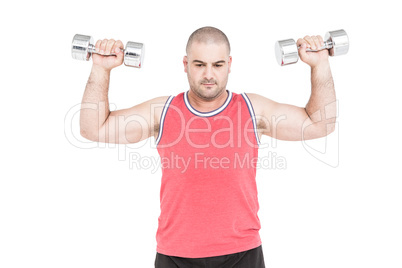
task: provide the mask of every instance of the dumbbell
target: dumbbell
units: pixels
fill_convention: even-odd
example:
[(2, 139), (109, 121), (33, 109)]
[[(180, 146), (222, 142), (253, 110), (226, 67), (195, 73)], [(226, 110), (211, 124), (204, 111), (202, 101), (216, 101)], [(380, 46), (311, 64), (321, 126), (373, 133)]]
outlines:
[[(95, 50), (93, 39), (91, 36), (76, 34), (73, 39), (71, 52), (74, 59), (87, 61), (91, 58), (92, 54), (97, 54), (105, 56), (117, 56), (114, 54), (105, 55), (97, 52)], [(140, 68), (143, 64), (144, 48), (144, 44), (140, 43), (132, 42), (128, 41), (126, 45), (125, 50), (121, 49), (124, 53), (124, 65), (133, 67)]]
[[(347, 53), (349, 49), (349, 41), (348, 36), (345, 31), (341, 29), (342, 30), (331, 31), (327, 32), (325, 36), (324, 46), (316, 50), (306, 49), (307, 52), (315, 52), (327, 49), (329, 50), (329, 56), (336, 56), (343, 55)], [(298, 54), (298, 50), (300, 46), (298, 47), (294, 39), (287, 39), (285, 40), (277, 41), (275, 45), (275, 49), (276, 59), (279, 65), (283, 66), (295, 63), (297, 63), (299, 57)]]

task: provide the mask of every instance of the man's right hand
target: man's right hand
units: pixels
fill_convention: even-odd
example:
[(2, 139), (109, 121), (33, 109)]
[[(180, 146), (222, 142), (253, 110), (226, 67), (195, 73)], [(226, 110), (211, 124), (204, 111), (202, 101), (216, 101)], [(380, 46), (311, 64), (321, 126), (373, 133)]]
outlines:
[[(108, 40), (107, 38), (103, 40), (97, 40), (95, 47), (96, 51), (102, 55), (97, 54), (93, 53), (92, 55), (93, 65), (101, 68), (106, 71), (110, 71), (114, 68), (119, 66), (123, 63), (124, 57), (124, 52), (121, 50), (124, 49), (123, 43), (119, 40), (116, 41), (112, 39)], [(116, 54), (116, 56), (110, 56), (110, 54)]]

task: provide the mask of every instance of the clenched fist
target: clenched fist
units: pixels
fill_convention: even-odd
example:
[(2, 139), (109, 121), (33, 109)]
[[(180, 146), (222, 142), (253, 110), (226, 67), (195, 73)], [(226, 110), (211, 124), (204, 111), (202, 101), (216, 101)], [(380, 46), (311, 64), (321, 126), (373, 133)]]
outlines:
[(92, 55), (93, 59), (93, 65), (97, 65), (97, 67), (101, 67), (107, 71), (109, 71), (116, 67), (120, 66), (124, 60), (124, 52), (122, 51), (124, 48), (123, 43), (119, 40), (116, 41), (112, 39), (106, 39), (102, 40), (98, 40), (95, 45), (96, 52), (100, 54), (95, 53)]

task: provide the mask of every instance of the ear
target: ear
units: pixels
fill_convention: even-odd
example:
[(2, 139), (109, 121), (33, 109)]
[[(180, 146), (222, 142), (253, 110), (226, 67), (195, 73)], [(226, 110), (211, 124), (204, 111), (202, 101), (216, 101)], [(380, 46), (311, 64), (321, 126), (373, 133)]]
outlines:
[(229, 56), (228, 67), (228, 73), (232, 72), (231, 71), (232, 58), (233, 57)]
[(188, 60), (187, 56), (184, 56), (183, 61), (184, 68), (184, 72), (187, 73)]

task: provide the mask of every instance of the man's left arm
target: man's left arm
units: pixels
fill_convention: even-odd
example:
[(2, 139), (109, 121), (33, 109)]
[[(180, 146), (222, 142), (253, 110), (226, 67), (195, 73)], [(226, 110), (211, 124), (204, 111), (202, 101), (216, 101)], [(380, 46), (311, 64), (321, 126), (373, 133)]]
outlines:
[(336, 99), (334, 85), (328, 58), (328, 50), (324, 50), (317, 52), (306, 52), (306, 48), (317, 49), (323, 46), (323, 41), (321, 36), (308, 36), (297, 41), (297, 45), (300, 46), (299, 53), (300, 59), (311, 67), (311, 95), (306, 107), (298, 107), (286, 104), (278, 103), (264, 97), (254, 94), (248, 94), (249, 97), (254, 107), (257, 119), (257, 126), (260, 136), (263, 134), (282, 140), (305, 140), (323, 137), (334, 131), (336, 119)]

